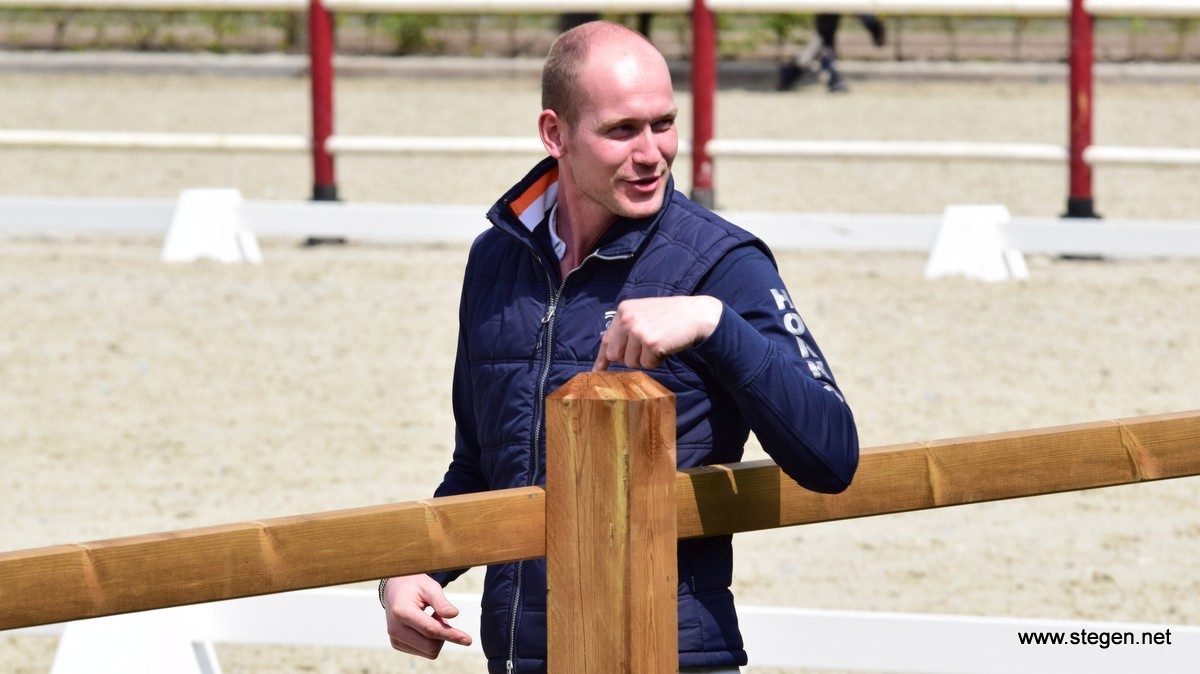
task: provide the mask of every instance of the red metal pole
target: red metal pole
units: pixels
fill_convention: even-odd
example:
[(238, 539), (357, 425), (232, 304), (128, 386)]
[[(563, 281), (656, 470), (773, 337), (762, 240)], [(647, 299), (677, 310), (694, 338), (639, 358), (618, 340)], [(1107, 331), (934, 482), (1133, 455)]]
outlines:
[(312, 153), (314, 173), (313, 201), (337, 201), (337, 190), (333, 158), (326, 148), (327, 139), (333, 134), (333, 29), (331, 15), (320, 0), (309, 0), (309, 38), (310, 74), (312, 101)]
[(1084, 0), (1072, 0), (1070, 20), (1070, 53), (1069, 57), (1070, 83), (1069, 195), (1065, 217), (1074, 218), (1095, 218), (1091, 169), (1082, 156), (1092, 142), (1094, 100), (1093, 95), (1093, 18), (1084, 10)]
[(713, 163), (706, 146), (713, 136), (714, 103), (717, 73), (716, 39), (717, 33), (714, 14), (707, 8), (705, 0), (694, 0), (692, 15), (692, 56), (691, 83), (693, 99), (692, 175), (692, 199), (701, 205), (710, 208), (714, 206), (713, 175)]

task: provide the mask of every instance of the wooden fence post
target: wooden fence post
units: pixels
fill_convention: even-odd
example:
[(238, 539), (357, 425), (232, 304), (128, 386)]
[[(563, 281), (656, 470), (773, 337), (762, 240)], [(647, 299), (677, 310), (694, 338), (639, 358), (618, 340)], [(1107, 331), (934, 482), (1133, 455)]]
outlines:
[(552, 674), (658, 674), (678, 671), (676, 530), (675, 396), (642, 372), (605, 373), (580, 373), (547, 399), (546, 525), (548, 602), (548, 671)]

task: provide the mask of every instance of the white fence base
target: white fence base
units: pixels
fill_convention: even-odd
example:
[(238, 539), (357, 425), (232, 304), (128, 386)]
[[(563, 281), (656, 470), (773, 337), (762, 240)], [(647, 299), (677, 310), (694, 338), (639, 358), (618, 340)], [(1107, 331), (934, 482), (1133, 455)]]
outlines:
[(257, 240), (252, 232), (242, 227), (241, 218), (242, 195), (237, 189), (221, 188), (217, 189), (187, 189), (181, 193), (172, 215), (160, 256), (163, 262), (189, 262), (201, 259), (213, 259), (224, 263), (245, 262), (261, 264), (262, 257)]
[[(752, 665), (903, 672), (984, 674), (1089, 672), (1093, 674), (1139, 672), (1170, 674), (1194, 671), (1196, 658), (1200, 656), (1200, 627), (1097, 622), (944, 615), (811, 610), (784, 608), (751, 608), (738, 611)], [(1109, 635), (1130, 632), (1140, 639), (1142, 633), (1161, 632), (1171, 630), (1171, 645), (1069, 645), (1070, 635)], [(1064, 633), (1065, 645), (1020, 645), (1018, 633)]]
[(990, 282), (1028, 278), (1028, 270), (1022, 252), (1008, 245), (1002, 230), (1011, 220), (1009, 212), (1003, 205), (954, 205), (947, 207), (927, 261), (924, 274), (928, 280), (949, 276), (961, 276)]
[[(1200, 657), (1200, 626), (1191, 626), (801, 609), (766, 607), (742, 607), (738, 612), (752, 666), (969, 674), (1090, 672), (1097, 674), (1135, 672), (1176, 673), (1193, 672)], [(390, 649), (375, 592), (368, 590), (328, 588), (169, 609), (15, 631), (24, 633), (63, 634), (52, 674), (92, 674), (111, 671), (126, 674), (170, 672), (221, 674), (210, 642), (304, 645)], [(479, 595), (449, 594), (448, 598), (463, 612), (453, 623), (475, 637), (479, 634)], [(1163, 634), (1170, 629), (1170, 644), (1112, 645), (1112, 635), (1130, 633), (1139, 640), (1144, 632)], [(1060, 645), (1021, 645), (1018, 633), (1062, 633), (1067, 643)], [(447, 643), (445, 652), (475, 652), (482, 659), (477, 637), (471, 648)], [(159, 661), (151, 661), (158, 642), (171, 645)], [(97, 662), (125, 662), (120, 669), (97, 669)], [(130, 661), (127, 657), (131, 651), (140, 651), (143, 657)], [(185, 665), (180, 659), (190, 649), (193, 655)], [(1071, 634), (1084, 643), (1070, 645)]]
[(74, 622), (66, 625), (62, 633), (49, 674), (133, 674), (163, 672), (175, 674), (223, 674), (211, 641), (195, 640), (195, 635), (205, 632), (191, 623), (199, 616), (193, 611), (165, 609), (156, 611)]
[[(485, 206), (466, 206), (315, 202), (245, 201), (238, 210), (241, 226), (260, 237), (332, 238), (391, 243), (470, 242), (487, 227)], [(1100, 256), (1111, 258), (1146, 257), (1200, 257), (1200, 221), (1107, 220), (1075, 220), (1016, 217), (1001, 228), (1008, 246), (1025, 254)], [(760, 237), (776, 250), (862, 250), (930, 252), (943, 215), (858, 214), (736, 211), (721, 214)], [(0, 234), (39, 235), (106, 233), (165, 234), (177, 202), (168, 199), (18, 198), (0, 198)]]

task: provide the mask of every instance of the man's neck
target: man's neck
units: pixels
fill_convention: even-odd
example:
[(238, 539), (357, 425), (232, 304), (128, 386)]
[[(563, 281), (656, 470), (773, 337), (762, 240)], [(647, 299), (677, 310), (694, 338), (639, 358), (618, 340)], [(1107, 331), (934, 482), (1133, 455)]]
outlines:
[(566, 244), (566, 251), (560, 262), (560, 271), (563, 277), (580, 265), (584, 259), (596, 245), (600, 238), (616, 219), (615, 215), (598, 206), (590, 208), (577, 202), (574, 206), (568, 205), (561, 192), (555, 212), (557, 236)]

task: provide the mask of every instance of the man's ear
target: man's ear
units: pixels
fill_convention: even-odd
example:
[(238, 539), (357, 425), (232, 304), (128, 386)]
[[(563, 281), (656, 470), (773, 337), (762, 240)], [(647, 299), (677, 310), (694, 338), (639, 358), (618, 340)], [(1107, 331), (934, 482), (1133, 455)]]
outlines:
[(566, 154), (566, 139), (568, 135), (568, 130), (565, 123), (555, 111), (546, 108), (540, 114), (538, 119), (539, 133), (540, 138), (548, 154), (556, 159), (560, 159)]

